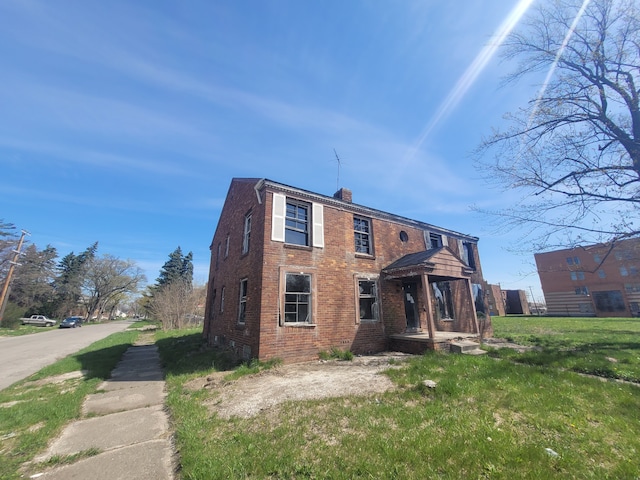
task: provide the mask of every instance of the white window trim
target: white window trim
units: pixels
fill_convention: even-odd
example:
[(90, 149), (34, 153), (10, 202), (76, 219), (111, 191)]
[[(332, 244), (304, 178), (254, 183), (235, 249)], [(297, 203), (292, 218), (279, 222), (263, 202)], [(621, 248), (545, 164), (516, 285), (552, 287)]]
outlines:
[(244, 218), (243, 240), (242, 249), (242, 254), (248, 253), (250, 245), (251, 221), (252, 217), (252, 213), (247, 213)]

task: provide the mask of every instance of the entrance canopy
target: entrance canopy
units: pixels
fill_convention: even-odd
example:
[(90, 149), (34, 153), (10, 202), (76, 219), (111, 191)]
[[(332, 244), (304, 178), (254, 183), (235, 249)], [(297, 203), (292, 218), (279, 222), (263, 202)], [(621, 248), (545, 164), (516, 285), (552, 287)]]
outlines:
[(436, 248), (427, 250), (406, 255), (402, 257), (381, 270), (387, 279), (399, 279), (419, 276), (426, 274), (434, 280), (470, 279), (470, 275), (476, 271), (467, 265), (446, 246)]

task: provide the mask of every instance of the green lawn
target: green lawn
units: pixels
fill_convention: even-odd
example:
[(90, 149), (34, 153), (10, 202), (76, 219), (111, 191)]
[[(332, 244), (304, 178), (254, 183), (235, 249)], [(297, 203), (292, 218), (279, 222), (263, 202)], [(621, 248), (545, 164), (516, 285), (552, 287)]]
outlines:
[[(493, 321), (496, 335), (544, 346), (544, 351), (520, 356), (496, 351), (481, 357), (429, 353), (411, 360), (403, 368), (387, 372), (398, 388), (382, 395), (290, 402), (278, 410), (249, 419), (222, 419), (206, 408), (205, 403), (215, 401), (216, 391), (185, 389), (185, 382), (229, 367), (226, 359), (203, 347), (199, 331), (159, 332), (158, 341), (167, 370), (168, 404), (172, 415), (184, 479), (407, 479), (514, 478), (533, 479), (555, 478), (640, 479), (640, 387), (636, 384), (607, 381), (573, 373), (569, 355), (552, 356), (553, 349), (585, 353), (579, 357), (583, 365), (597, 364), (608, 355), (619, 363), (605, 360), (610, 368), (601, 372), (609, 376), (623, 365), (631, 372), (637, 372), (639, 322), (635, 320), (558, 319), (510, 317)], [(426, 388), (422, 382), (428, 379), (438, 383), (435, 389)]]
[[(216, 390), (184, 388), (189, 380), (234, 367), (229, 358), (204, 346), (199, 329), (155, 333), (167, 374), (168, 404), (171, 414), (183, 479), (480, 479), (543, 479), (547, 478), (598, 479), (640, 479), (640, 384), (577, 374), (586, 371), (609, 377), (638, 378), (640, 321), (633, 319), (580, 319), (525, 317), (493, 318), (495, 335), (542, 347), (542, 351), (523, 354), (495, 350), (481, 357), (428, 353), (386, 373), (398, 388), (385, 394), (292, 402), (251, 419), (222, 419), (205, 407), (216, 398)], [(139, 332), (124, 332), (112, 336), (39, 372), (20, 384), (0, 392), (0, 479), (20, 479), (20, 466), (43, 450), (70, 420), (79, 417), (81, 402), (109, 373)], [(269, 367), (255, 362), (234, 371), (228, 381)], [(43, 380), (80, 369), (88, 372), (83, 378), (74, 377), (57, 384)], [(438, 382), (434, 390), (423, 386), (424, 379)]]
[(640, 319), (620, 318), (577, 318), (509, 316), (507, 317), (492, 317), (495, 336), (509, 339), (517, 343), (542, 347), (542, 351), (519, 354), (507, 349), (496, 353), (501, 357), (529, 364), (568, 369), (578, 372), (631, 381), (640, 383)]

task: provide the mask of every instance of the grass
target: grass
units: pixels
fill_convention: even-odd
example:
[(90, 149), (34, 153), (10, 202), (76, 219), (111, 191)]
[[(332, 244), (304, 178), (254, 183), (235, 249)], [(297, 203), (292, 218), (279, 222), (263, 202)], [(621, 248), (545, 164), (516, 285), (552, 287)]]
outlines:
[(337, 347), (333, 347), (328, 351), (319, 351), (319, 358), (322, 360), (327, 360), (334, 359), (347, 361), (351, 361), (354, 357), (353, 353), (349, 350), (342, 350)]
[[(47, 446), (48, 442), (57, 436), (68, 422), (80, 417), (82, 402), (87, 395), (96, 391), (98, 385), (107, 378), (124, 353), (133, 343), (139, 332), (124, 332), (112, 335), (43, 369), (30, 377), (0, 392), (0, 478), (9, 480), (21, 478), (20, 468), (23, 463), (30, 461)], [(85, 374), (64, 380), (57, 376), (82, 370)], [(61, 458), (54, 461), (64, 462), (69, 460)], [(54, 382), (56, 376), (60, 379)], [(87, 456), (93, 452), (86, 452)]]
[(622, 318), (579, 318), (511, 316), (507, 317), (492, 317), (495, 337), (506, 338), (520, 344), (540, 346), (543, 351), (536, 352), (518, 353), (508, 349), (492, 352), (496, 356), (524, 363), (567, 369), (582, 373), (636, 382), (640, 383), (640, 319)]
[(59, 328), (58, 324), (52, 327), (37, 326), (31, 325), (23, 325), (19, 324), (10, 327), (0, 326), (0, 337), (5, 336), (19, 336), (42, 332), (52, 330)]
[[(563, 478), (640, 479), (640, 388), (636, 385), (608, 382), (579, 375), (553, 362), (540, 364), (513, 362), (511, 357), (469, 356), (428, 353), (386, 373), (397, 386), (397, 390), (372, 396), (289, 402), (276, 411), (248, 419), (222, 419), (205, 407), (217, 394), (208, 389), (187, 390), (186, 381), (232, 367), (226, 358), (204, 347), (198, 331), (181, 333), (161, 332), (158, 343), (167, 366), (168, 403), (173, 419), (183, 479), (400, 479), (519, 478), (528, 479)], [(539, 324), (531, 319), (527, 328), (510, 324), (512, 318), (495, 321), (496, 335), (506, 334), (509, 326), (521, 331), (512, 335), (536, 335), (545, 340), (546, 319)], [(607, 354), (616, 354), (616, 344), (624, 357), (632, 350), (624, 338), (638, 326), (633, 321), (624, 328), (612, 327)], [(581, 330), (589, 343), (593, 343), (589, 333), (596, 324), (580, 327), (581, 321), (561, 325), (574, 325), (575, 332), (567, 333), (571, 348), (580, 348)], [(425, 388), (423, 380), (435, 380), (437, 388)], [(564, 336), (557, 321), (554, 336)]]

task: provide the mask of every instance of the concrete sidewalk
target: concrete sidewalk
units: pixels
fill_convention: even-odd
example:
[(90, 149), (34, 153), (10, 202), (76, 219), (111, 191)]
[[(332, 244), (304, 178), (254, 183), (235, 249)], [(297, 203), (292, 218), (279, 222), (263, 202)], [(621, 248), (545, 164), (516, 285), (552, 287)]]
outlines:
[(74, 422), (67, 426), (58, 439), (53, 442), (45, 453), (34, 459), (35, 462), (43, 462), (54, 456), (69, 456), (95, 448), (101, 453), (88, 457), (82, 457), (76, 462), (33, 475), (29, 478), (53, 480), (88, 479), (97, 480), (170, 480), (174, 478), (175, 464), (168, 419), (164, 410), (165, 384), (158, 352), (151, 335), (142, 335), (137, 343), (128, 349), (108, 380), (99, 387), (100, 393), (89, 395), (83, 405), (83, 419)]

